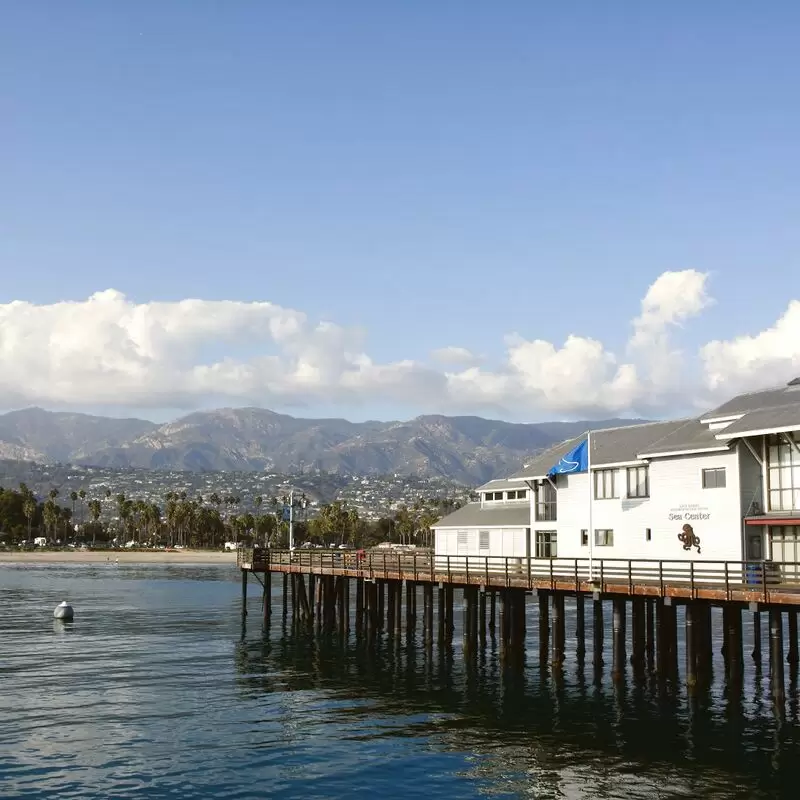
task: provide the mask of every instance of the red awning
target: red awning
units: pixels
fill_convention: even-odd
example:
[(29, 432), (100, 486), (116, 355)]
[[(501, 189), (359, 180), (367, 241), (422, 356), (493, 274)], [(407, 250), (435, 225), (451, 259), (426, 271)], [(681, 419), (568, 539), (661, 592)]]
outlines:
[(792, 525), (800, 525), (800, 517), (777, 517), (759, 516), (761, 517), (747, 518), (745, 521), (747, 525), (769, 525), (773, 526)]

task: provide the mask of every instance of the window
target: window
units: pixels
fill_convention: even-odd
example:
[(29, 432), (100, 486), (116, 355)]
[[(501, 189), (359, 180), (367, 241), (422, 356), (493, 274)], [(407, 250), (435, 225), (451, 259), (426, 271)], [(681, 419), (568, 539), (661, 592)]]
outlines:
[(780, 435), (772, 435), (767, 438), (768, 477), (769, 483), (769, 511), (789, 511), (800, 509), (800, 453), (791, 441)]
[(557, 517), (557, 492), (553, 485), (548, 481), (536, 485), (536, 494), (535, 517), (536, 521), (556, 521)]
[(588, 530), (586, 529), (581, 529), (581, 547), (587, 547), (589, 543)]
[(485, 501), (501, 501), (504, 499), (502, 490), (497, 492), (485, 492)]
[(512, 490), (507, 492), (507, 500), (522, 500), (526, 499), (527, 495), (527, 490)]
[(536, 558), (557, 558), (557, 531), (553, 530), (545, 531), (540, 531), (536, 530)]
[(704, 489), (725, 488), (726, 484), (726, 472), (725, 468), (708, 468), (702, 470), (702, 485)]
[(595, 499), (611, 499), (619, 497), (616, 490), (616, 470), (605, 469), (603, 470), (598, 470), (594, 472), (594, 493)]
[(613, 546), (613, 530), (609, 529), (595, 529), (595, 546), (599, 547), (604, 546)]
[(650, 527), (645, 530), (645, 536), (647, 542), (651, 541), (652, 536)]
[(479, 550), (489, 550), (490, 546), (490, 532), (487, 530), (480, 530), (479, 533)]
[(627, 469), (627, 494), (628, 498), (645, 498), (649, 497), (649, 470), (648, 466), (641, 466), (639, 467), (632, 467)]

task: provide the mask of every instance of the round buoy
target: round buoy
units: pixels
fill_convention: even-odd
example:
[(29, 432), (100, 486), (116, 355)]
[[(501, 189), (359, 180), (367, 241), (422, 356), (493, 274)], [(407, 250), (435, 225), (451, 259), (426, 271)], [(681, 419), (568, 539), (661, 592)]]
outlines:
[(73, 620), (74, 614), (73, 607), (63, 600), (55, 609), (53, 614), (54, 618), (69, 621)]

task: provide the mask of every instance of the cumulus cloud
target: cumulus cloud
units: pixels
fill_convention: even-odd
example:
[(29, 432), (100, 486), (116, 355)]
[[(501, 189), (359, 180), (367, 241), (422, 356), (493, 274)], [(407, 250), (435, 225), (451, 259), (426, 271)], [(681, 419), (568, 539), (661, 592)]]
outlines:
[(82, 301), (41, 305), (16, 301), (0, 306), (0, 408), (25, 405), (178, 408), (188, 409), (213, 404), (254, 404), (277, 407), (393, 403), (416, 409), (483, 413), (488, 410), (520, 418), (588, 416), (629, 413), (672, 413), (677, 404), (708, 403), (737, 391), (776, 383), (800, 373), (800, 301), (793, 301), (772, 328), (726, 341), (711, 341), (694, 354), (683, 353), (672, 341), (671, 334), (710, 305), (707, 274), (692, 270), (661, 274), (647, 290), (622, 358), (598, 340), (575, 332), (560, 344), (511, 333), (505, 341), (505, 357), (491, 366), (465, 348), (451, 345), (431, 351), (430, 363), (407, 360), (382, 363), (369, 356), (365, 332), (326, 321), (312, 321), (303, 312), (270, 303), (196, 300), (136, 303), (115, 290), (101, 291)]
[(482, 360), (481, 357), (476, 355), (466, 348), (457, 346), (448, 346), (435, 349), (431, 353), (432, 360), (441, 364), (456, 366), (474, 366)]
[(714, 395), (727, 395), (757, 387), (786, 382), (800, 375), (800, 301), (792, 299), (783, 315), (770, 328), (754, 335), (742, 335), (730, 341), (711, 341), (701, 348), (700, 357), (703, 364), (706, 388)]

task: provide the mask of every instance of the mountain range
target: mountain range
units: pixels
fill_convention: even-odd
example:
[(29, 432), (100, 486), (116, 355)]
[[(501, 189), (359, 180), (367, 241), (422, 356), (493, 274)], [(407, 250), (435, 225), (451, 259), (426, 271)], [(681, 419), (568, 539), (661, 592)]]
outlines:
[(591, 428), (633, 424), (642, 420), (609, 420), (520, 424), (468, 416), (425, 415), (406, 421), (353, 423), (343, 419), (302, 419), (259, 408), (229, 408), (196, 412), (164, 424), (132, 418), (124, 419), (30, 408), (0, 415), (0, 458), (121, 468), (200, 471), (221, 470), (266, 470), (288, 474), (314, 470), (352, 474), (405, 474), (423, 477), (442, 476), (472, 486), (519, 469), (529, 457), (552, 444)]

